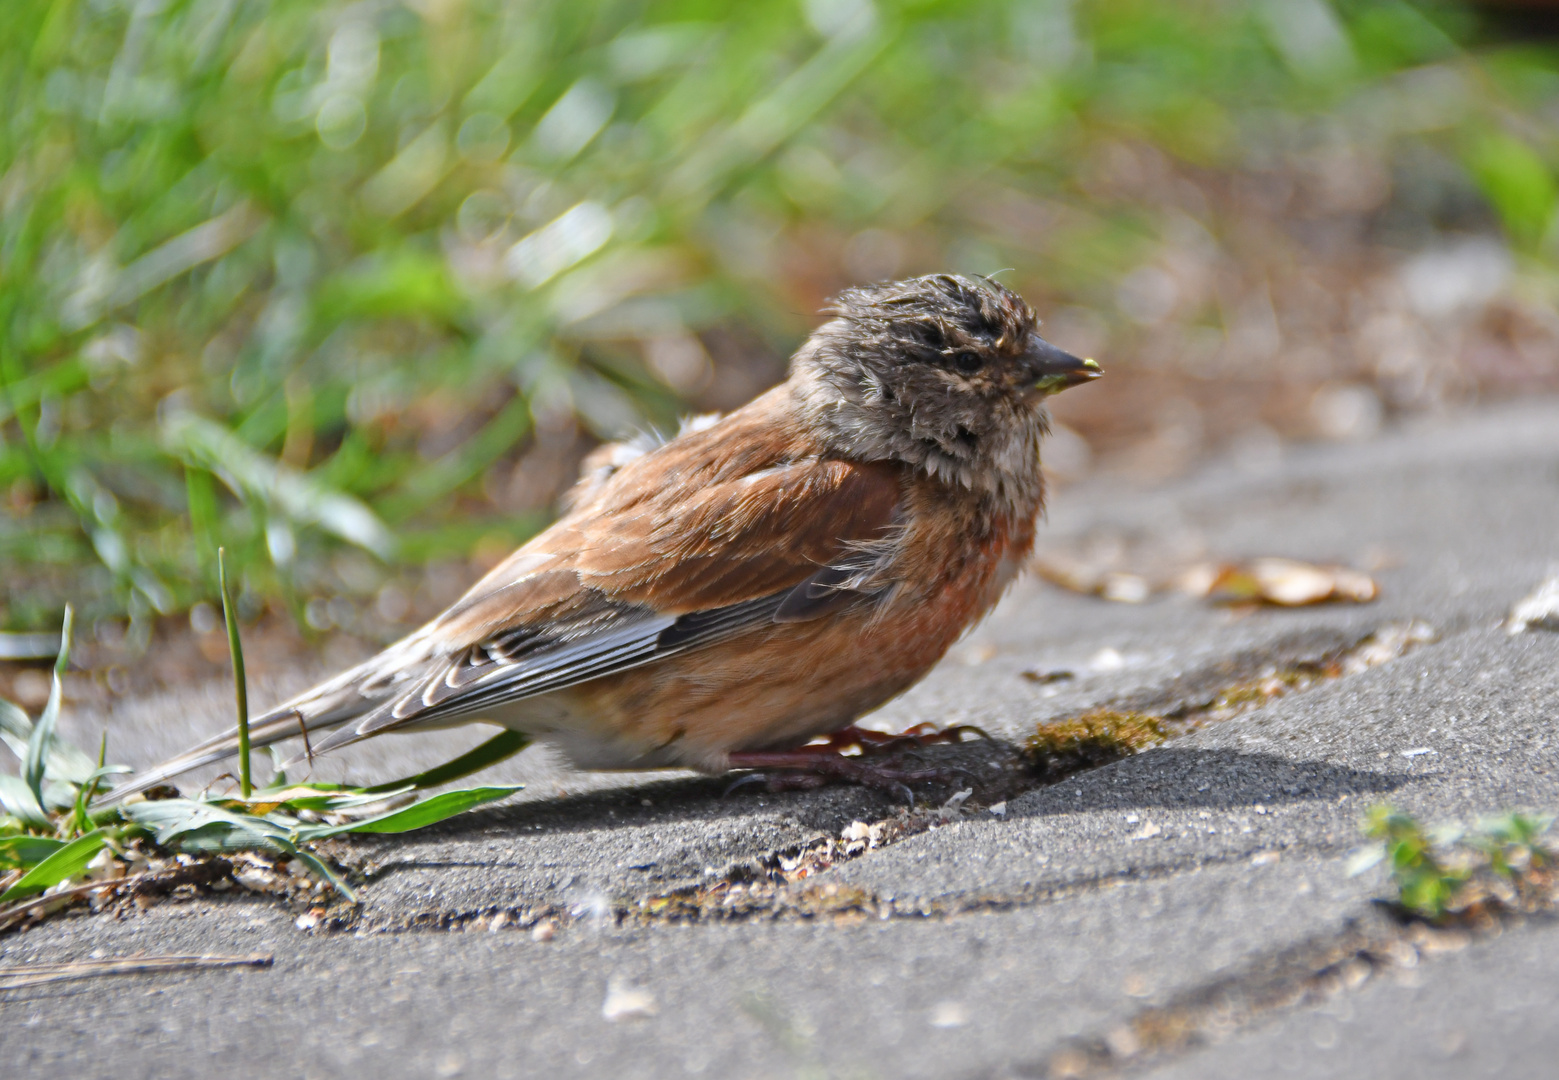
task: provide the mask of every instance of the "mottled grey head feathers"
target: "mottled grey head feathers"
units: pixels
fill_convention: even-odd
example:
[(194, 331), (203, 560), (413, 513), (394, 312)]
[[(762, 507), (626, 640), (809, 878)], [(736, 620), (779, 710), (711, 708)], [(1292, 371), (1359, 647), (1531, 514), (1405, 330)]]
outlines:
[(824, 311), (844, 321), (861, 344), (902, 359), (947, 364), (963, 349), (1004, 352), (1010, 355), (1021, 355), (1037, 325), (1037, 317), (1021, 297), (993, 280), (941, 274), (844, 290)]
[(1039, 468), (1039, 440), (1045, 429), (1044, 394), (1036, 390), (1033, 357), (1038, 339), (1036, 315), (1017, 294), (990, 279), (941, 274), (844, 290), (826, 311), (835, 317), (814, 333), (794, 359), (795, 386), (839, 453), (856, 458), (902, 460), (940, 478), (1012, 503), (1039, 503), (1042, 492)]

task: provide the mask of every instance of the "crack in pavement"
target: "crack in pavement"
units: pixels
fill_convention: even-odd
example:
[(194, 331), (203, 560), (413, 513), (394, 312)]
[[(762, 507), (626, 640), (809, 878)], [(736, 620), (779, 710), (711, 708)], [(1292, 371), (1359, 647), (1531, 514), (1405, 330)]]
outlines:
[(1338, 933), (1318, 936), (1285, 949), (1251, 959), (1238, 970), (1177, 993), (1168, 1003), (1143, 1009), (1106, 1031), (1069, 1039), (1061, 1048), (1037, 1060), (1009, 1066), (994, 1074), (994, 1080), (1049, 1080), (1108, 1077), (1158, 1064), (1201, 1045), (1220, 1041), (1278, 1011), (1312, 1005), (1361, 989), (1369, 980), (1395, 972), (1408, 972), (1437, 955), (1461, 950), (1529, 922), (1559, 923), (1552, 892), (1527, 909), (1485, 909), (1473, 917), (1440, 927), (1403, 916), (1388, 903), (1378, 901), (1370, 917), (1348, 921)]

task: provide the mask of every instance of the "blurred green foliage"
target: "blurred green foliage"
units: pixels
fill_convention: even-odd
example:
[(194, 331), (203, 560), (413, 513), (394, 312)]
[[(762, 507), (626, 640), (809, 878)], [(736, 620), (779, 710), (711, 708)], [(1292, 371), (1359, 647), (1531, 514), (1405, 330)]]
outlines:
[(1350, 876), (1383, 864), (1397, 890), (1395, 902), (1405, 914), (1435, 922), (1488, 905), (1518, 909), (1535, 899), (1546, 906), (1550, 902), (1555, 854), (1547, 838), (1554, 816), (1510, 811), (1482, 819), (1471, 830), (1450, 822), (1429, 830), (1413, 815), (1384, 803), (1371, 807), (1360, 824), (1371, 843), (1354, 854), (1350, 861)]
[[(1036, 300), (1112, 306), (1116, 282), (1142, 259), (1163, 226), (1156, 208), (1099, 180), (1102, 154), (1122, 142), (1149, 144), (1190, 170), (1272, 170), (1291, 149), (1344, 134), (1381, 152), (1448, 162), (1451, 185), (1480, 190), (1516, 246), (1542, 261), (1554, 250), (1557, 68), (1548, 52), (1524, 47), (1476, 48), (1478, 24), (1459, 6), (1400, 0), (783, 0), (6, 0), (0, 13), (0, 449), (0, 598), (9, 627), (48, 626), (69, 594), (93, 614), (174, 612), (213, 594), (216, 546), (237, 556), (247, 605), (373, 588), (396, 568), (520, 539), (545, 521), (545, 505), (504, 505), (482, 479), (522, 455), (541, 430), (577, 423), (604, 438), (637, 424), (665, 424), (709, 382), (706, 334), (724, 326), (757, 355), (785, 356), (828, 290), (863, 273), (1012, 267)], [(1010, 193), (1042, 199), (1048, 217), (1020, 231), (989, 210)]]

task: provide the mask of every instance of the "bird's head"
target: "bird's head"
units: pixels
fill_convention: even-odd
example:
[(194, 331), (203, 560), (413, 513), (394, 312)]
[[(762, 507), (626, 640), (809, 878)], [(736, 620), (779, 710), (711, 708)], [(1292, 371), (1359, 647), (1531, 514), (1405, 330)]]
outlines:
[(792, 385), (835, 449), (854, 458), (903, 460), (943, 479), (993, 494), (1037, 498), (1039, 487), (1039, 441), (1047, 422), (1043, 403), (1049, 396), (1102, 375), (1095, 361), (1078, 359), (1039, 337), (1036, 314), (1017, 294), (990, 279), (941, 274), (845, 290), (826, 310), (834, 317), (814, 333), (793, 361)]

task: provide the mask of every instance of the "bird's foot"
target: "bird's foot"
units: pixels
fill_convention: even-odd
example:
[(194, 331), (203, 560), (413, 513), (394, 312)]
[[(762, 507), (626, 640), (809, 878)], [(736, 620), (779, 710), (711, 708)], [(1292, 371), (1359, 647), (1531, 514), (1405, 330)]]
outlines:
[(966, 770), (943, 768), (904, 768), (895, 761), (878, 759), (875, 753), (849, 757), (826, 746), (808, 746), (796, 750), (780, 751), (736, 752), (728, 756), (730, 768), (760, 770), (739, 778), (727, 789), (727, 794), (746, 784), (762, 784), (770, 792), (811, 789), (833, 782), (853, 783), (899, 796), (912, 806), (916, 802), (910, 784), (925, 783), (950, 784), (968, 781)]

